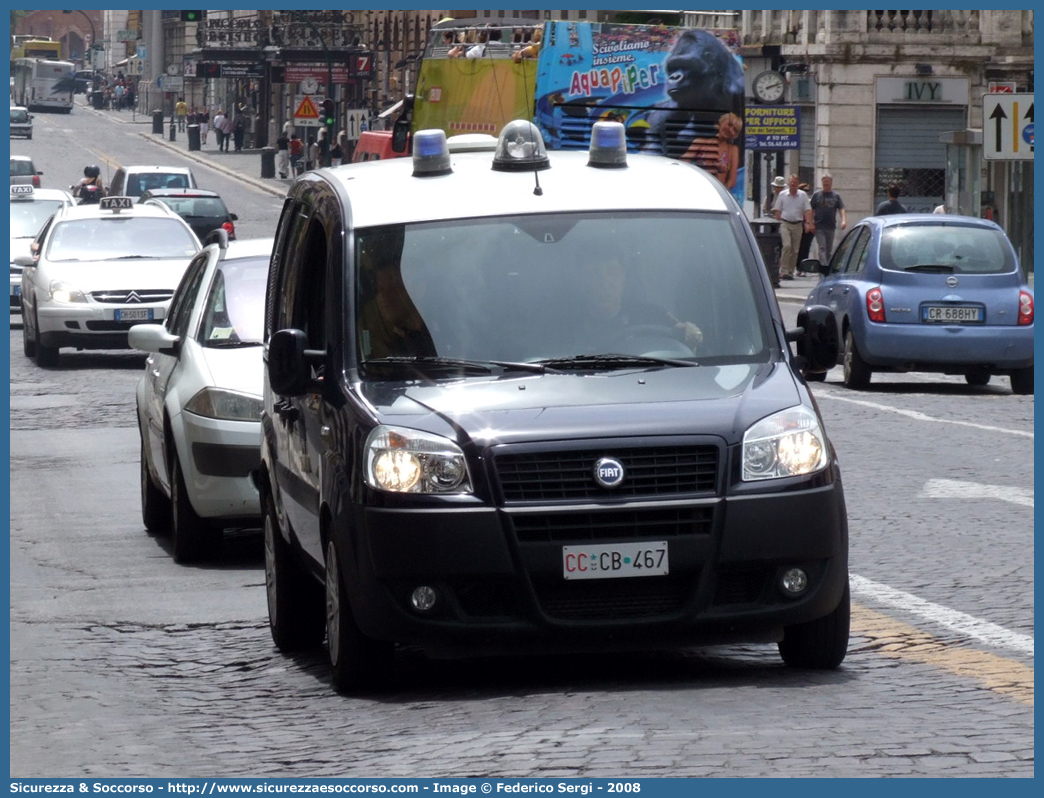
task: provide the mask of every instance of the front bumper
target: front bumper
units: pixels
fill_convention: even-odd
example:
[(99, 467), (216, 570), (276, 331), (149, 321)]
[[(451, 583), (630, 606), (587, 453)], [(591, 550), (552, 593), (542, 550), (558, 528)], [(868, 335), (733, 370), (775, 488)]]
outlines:
[[(683, 645), (731, 640), (778, 640), (784, 627), (824, 616), (835, 608), (847, 583), (847, 524), (842, 485), (835, 479), (818, 487), (777, 493), (680, 502), (643, 502), (565, 507), (422, 510), (362, 508), (334, 525), (335, 542), (347, 572), (346, 586), (354, 614), (363, 632), (374, 638), (421, 644), (432, 654), (586, 650), (662, 644)], [(563, 578), (563, 545), (610, 545), (616, 540), (668, 541), (670, 573), (660, 576), (582, 580)], [(809, 575), (809, 588), (798, 598), (785, 597), (777, 584), (784, 570), (797, 566)], [(421, 584), (435, 589), (439, 600), (428, 614), (412, 609), (410, 593)]]
[(209, 418), (183, 411), (171, 422), (180, 427), (178, 438), (178, 451), (190, 454), (182, 459), (182, 467), (191, 504), (199, 516), (206, 518), (237, 519), (260, 524), (260, 499), (255, 477), (260, 464), (260, 422), (231, 421)]
[(909, 367), (919, 366), (928, 371), (933, 366), (976, 367), (980, 366), (1000, 369), (1023, 368), (1033, 364), (1033, 325), (1013, 326), (897, 324), (868, 324), (862, 336), (857, 338), (861, 356), (870, 366), (897, 367)]
[[(88, 349), (128, 348), (128, 330), (138, 323), (161, 323), (165, 317), (168, 303), (158, 304), (134, 304), (126, 305), (104, 304), (89, 301), (84, 303), (69, 303), (41, 302), (37, 309), (40, 342), (46, 347), (73, 347)], [(129, 313), (146, 317), (129, 320), (118, 319), (117, 314), (125, 315)]]

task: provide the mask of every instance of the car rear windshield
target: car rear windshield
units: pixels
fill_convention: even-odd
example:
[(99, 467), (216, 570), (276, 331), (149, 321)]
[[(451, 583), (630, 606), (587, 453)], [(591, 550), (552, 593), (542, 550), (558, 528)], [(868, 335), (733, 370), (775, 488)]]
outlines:
[(36, 236), (47, 220), (63, 203), (59, 200), (37, 200), (30, 201), (11, 201), (10, 206), (10, 225), (12, 238), (24, 238)]
[(10, 162), (10, 176), (27, 176), (36, 174), (35, 167), (31, 161), (19, 159), (12, 159)]
[(191, 258), (198, 249), (197, 239), (179, 218), (109, 217), (71, 220), (57, 224), (48, 238), (45, 258), (50, 261), (93, 261), (127, 259)]
[(169, 207), (184, 218), (227, 218), (228, 213), (223, 201), (217, 198), (204, 197), (192, 198), (168, 197), (158, 197), (157, 199)]
[[(730, 220), (724, 214), (603, 212), (509, 217), (399, 225), (361, 230), (356, 235), (358, 352), (362, 360), (401, 355), (423, 355), (480, 360), (530, 361), (606, 353), (655, 354), (708, 362), (751, 362), (767, 358), (767, 338), (751, 281), (758, 272), (746, 259)], [(409, 339), (420, 349), (402, 351), (402, 339)], [(699, 327), (700, 343), (692, 347), (692, 326)]]
[(934, 224), (906, 224), (886, 227), (882, 234), (880, 262), (883, 269), (903, 271), (924, 271), (936, 268), (954, 273), (991, 274), (1013, 272), (1016, 267), (1013, 253), (1003, 232), (984, 227)]
[(184, 173), (171, 173), (151, 172), (140, 174), (132, 174), (127, 177), (126, 196), (139, 196), (146, 191), (165, 188), (191, 188), (188, 175)]
[(24, 109), (11, 109), (11, 115), (10, 119), (11, 123), (25, 123), (29, 121), (28, 112)]

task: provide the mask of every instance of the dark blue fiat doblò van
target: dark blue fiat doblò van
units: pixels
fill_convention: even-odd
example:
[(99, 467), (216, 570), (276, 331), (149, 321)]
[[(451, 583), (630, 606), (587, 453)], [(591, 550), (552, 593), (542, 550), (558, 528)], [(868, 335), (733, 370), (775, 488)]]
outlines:
[(805, 308), (795, 329), (785, 329), (753, 235), (739, 207), (716, 179), (692, 165), (656, 156), (628, 154), (620, 123), (598, 123), (589, 152), (547, 152), (534, 125), (518, 120), (493, 137), (446, 138), (440, 130), (417, 133), (412, 157), (311, 171), (291, 186), (276, 233), (266, 308), (266, 369), (261, 470), (267, 595), (272, 636), (283, 652), (327, 642), (335, 688), (346, 692), (377, 687), (388, 680), (397, 644), (420, 645), (432, 657), (656, 647), (740, 640), (775, 642), (788, 665), (834, 669), (846, 655), (849, 625), (847, 520), (839, 466), (805, 377), (836, 365), (837, 327), (828, 308)]

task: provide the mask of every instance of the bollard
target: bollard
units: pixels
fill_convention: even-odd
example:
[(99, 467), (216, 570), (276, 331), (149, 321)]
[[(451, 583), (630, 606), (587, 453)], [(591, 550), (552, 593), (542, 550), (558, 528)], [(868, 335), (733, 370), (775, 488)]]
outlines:
[(191, 124), (187, 126), (188, 146), (188, 151), (196, 151), (201, 150), (201, 145), (200, 126), (197, 124)]
[(275, 178), (275, 162), (276, 152), (275, 148), (269, 147), (265, 147), (261, 149), (261, 178)]
[(152, 133), (155, 134), (162, 135), (163, 131), (163, 114), (162, 110), (152, 110)]
[(172, 142), (176, 141), (176, 125), (174, 117), (172, 115), (169, 128), (169, 140)]

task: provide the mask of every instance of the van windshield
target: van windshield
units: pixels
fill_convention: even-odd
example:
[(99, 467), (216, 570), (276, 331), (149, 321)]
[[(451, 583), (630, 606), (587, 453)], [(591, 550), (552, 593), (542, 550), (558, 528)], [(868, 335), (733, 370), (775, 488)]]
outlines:
[(360, 230), (356, 237), (356, 352), (363, 363), (389, 358), (415, 357), (534, 363), (590, 355), (625, 354), (706, 363), (752, 362), (766, 360), (768, 335), (755, 304), (751, 275), (729, 219), (725, 215), (669, 212), (628, 213), (602, 212), (489, 218), (386, 226)]

